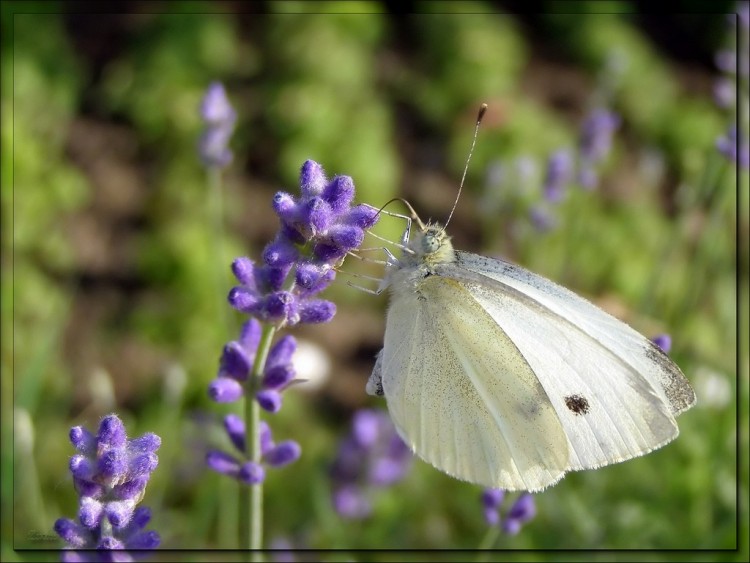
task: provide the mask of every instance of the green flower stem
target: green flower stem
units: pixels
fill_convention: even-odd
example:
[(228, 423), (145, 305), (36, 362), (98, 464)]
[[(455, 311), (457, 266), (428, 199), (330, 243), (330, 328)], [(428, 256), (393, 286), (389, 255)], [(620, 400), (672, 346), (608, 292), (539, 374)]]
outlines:
[[(253, 371), (248, 380), (245, 390), (246, 460), (261, 464), (261, 451), (259, 427), (260, 423), (260, 407), (255, 398), (256, 392), (260, 385), (262, 375), (276, 329), (276, 326), (264, 326), (254, 363)], [(239, 530), (240, 545), (241, 549), (253, 550), (252, 561), (262, 561), (262, 554), (258, 550), (262, 549), (263, 527), (263, 482), (249, 486), (245, 484), (240, 484), (240, 507)]]
[(490, 527), (478, 548), (479, 554), (476, 561), (480, 562), (487, 561), (490, 551), (487, 551), (495, 547), (500, 534), (500, 528), (498, 525)]

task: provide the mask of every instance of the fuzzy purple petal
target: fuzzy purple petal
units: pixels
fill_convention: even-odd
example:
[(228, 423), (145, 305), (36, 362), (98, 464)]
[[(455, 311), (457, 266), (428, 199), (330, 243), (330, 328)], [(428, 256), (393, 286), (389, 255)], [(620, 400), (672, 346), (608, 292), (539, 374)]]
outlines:
[(68, 544), (72, 547), (77, 547), (82, 548), (87, 546), (92, 539), (92, 534), (88, 529), (73, 521), (67, 518), (59, 518), (54, 525), (54, 531)]
[(313, 252), (316, 258), (323, 262), (333, 262), (345, 256), (347, 251), (347, 250), (340, 246), (335, 245), (331, 243), (318, 242), (314, 247)]
[(81, 524), (90, 529), (91, 529), (99, 525), (101, 517), (103, 513), (103, 506), (101, 502), (90, 497), (81, 497), (79, 500), (79, 508), (78, 517)]
[(161, 438), (157, 435), (153, 433), (147, 433), (140, 437), (130, 441), (128, 447), (132, 451), (137, 451), (145, 453), (150, 452), (154, 452), (159, 449), (161, 442)]
[(239, 342), (248, 353), (255, 353), (259, 344), (262, 330), (260, 323), (255, 319), (251, 319), (242, 324), (240, 331)]
[(263, 387), (266, 389), (280, 389), (287, 385), (290, 381), (294, 379), (295, 371), (291, 365), (279, 365), (266, 370), (263, 379)]
[(154, 531), (144, 531), (146, 532), (139, 533), (131, 537), (126, 544), (126, 548), (133, 550), (149, 550), (157, 548), (160, 544), (160, 537), (158, 533)]
[(366, 204), (361, 204), (352, 208), (347, 214), (344, 222), (351, 225), (358, 226), (359, 228), (367, 230), (373, 226), (378, 222), (379, 216), (378, 210)]
[(326, 300), (310, 300), (302, 303), (299, 310), (299, 316), (300, 322), (313, 324), (329, 322), (335, 315), (336, 311), (336, 307), (334, 303)]
[(334, 214), (339, 215), (348, 210), (354, 197), (355, 190), (354, 183), (351, 177), (347, 176), (336, 176), (326, 187), (322, 194), (323, 199), (329, 203)]
[(288, 240), (283, 237), (277, 237), (274, 241), (268, 244), (263, 251), (263, 259), (266, 264), (273, 267), (282, 267), (291, 266), (298, 258), (299, 254), (296, 247)]
[(200, 106), (200, 114), (203, 120), (211, 124), (215, 124), (235, 121), (237, 116), (229, 101), (223, 84), (215, 81), (211, 83), (207, 89)]
[(259, 391), (256, 395), (256, 399), (261, 407), (269, 413), (275, 413), (280, 410), (282, 403), (281, 394), (275, 390), (270, 389)]
[(267, 291), (276, 291), (280, 290), (284, 283), (288, 274), (291, 271), (292, 263), (274, 267), (266, 265), (260, 268), (256, 268), (256, 283)]
[(147, 475), (154, 471), (158, 465), (158, 456), (152, 452), (147, 452), (135, 456), (130, 460), (129, 467), (129, 472), (133, 477)]
[(482, 504), (487, 508), (497, 509), (502, 503), (505, 495), (505, 491), (501, 489), (494, 488), (492, 489), (484, 489), (481, 496), (482, 500)]
[(87, 455), (94, 455), (96, 451), (96, 447), (97, 441), (96, 436), (83, 426), (76, 426), (71, 429), (69, 435), (70, 440), (74, 447), (80, 452)]
[(298, 305), (295, 297), (292, 293), (284, 291), (278, 291), (265, 298), (260, 311), (264, 318), (270, 320), (285, 320), (291, 324), (291, 320), (297, 315), (297, 311)]
[(508, 518), (517, 520), (521, 522), (525, 522), (530, 520), (536, 515), (536, 509), (533, 495), (524, 492), (514, 503), (508, 513)]
[(308, 160), (301, 166), (300, 177), (300, 189), (301, 193), (305, 199), (322, 193), (327, 183), (327, 179), (321, 165), (312, 160)]
[(246, 257), (239, 257), (232, 262), (231, 269), (237, 280), (251, 291), (258, 291), (255, 282), (255, 265), (253, 261)]
[(69, 468), (73, 477), (86, 480), (92, 480), (97, 471), (97, 466), (95, 462), (82, 455), (73, 455), (69, 462)]
[(309, 289), (319, 281), (327, 271), (330, 271), (330, 266), (326, 264), (320, 265), (307, 262), (302, 262), (297, 265), (295, 273), (295, 283), (302, 288)]
[(238, 478), (243, 482), (252, 485), (260, 483), (265, 479), (265, 469), (260, 465), (251, 461), (243, 464), (238, 473)]
[(359, 247), (362, 243), (364, 239), (364, 231), (359, 227), (351, 225), (335, 225), (329, 229), (327, 236), (334, 245), (340, 247), (345, 250), (352, 250)]
[(97, 464), (98, 473), (104, 478), (108, 480), (119, 480), (125, 476), (129, 469), (129, 457), (127, 451), (123, 448), (116, 448), (104, 452), (99, 458)]
[(239, 381), (243, 381), (247, 380), (249, 374), (252, 369), (254, 356), (250, 356), (240, 343), (232, 341), (225, 345), (220, 361), (220, 374), (230, 377)]
[(292, 225), (298, 220), (299, 214), (299, 210), (298, 205), (290, 194), (280, 191), (275, 194), (272, 205), (274, 210), (281, 221), (288, 225)]
[(310, 238), (317, 236), (327, 230), (333, 222), (335, 217), (330, 205), (326, 201), (319, 197), (315, 197), (305, 203), (301, 210), (300, 217), (301, 228), (307, 233)]
[(259, 430), (260, 438), (261, 454), (264, 455), (270, 450), (275, 447), (271, 432), (270, 427), (265, 421), (261, 421)]
[(671, 350), (672, 342), (671, 338), (669, 334), (662, 334), (655, 336), (652, 340), (663, 352), (667, 353)]
[(142, 475), (132, 479), (120, 485), (115, 486), (112, 490), (112, 497), (120, 500), (135, 499), (139, 499), (146, 487), (149, 479), (149, 475)]
[(97, 499), (102, 497), (105, 492), (104, 486), (93, 481), (74, 477), (73, 479), (75, 490), (78, 492), (79, 496), (85, 496), (92, 497)]
[(259, 304), (259, 299), (258, 294), (244, 287), (238, 286), (231, 289), (227, 298), (230, 305), (235, 309), (241, 312), (249, 314), (254, 312)]
[(127, 437), (124, 425), (120, 419), (116, 415), (112, 414), (104, 417), (101, 421), (97, 435), (97, 439), (100, 449), (103, 444), (109, 447), (124, 447), (127, 441)]
[(127, 500), (108, 502), (105, 506), (104, 512), (109, 520), (114, 527), (119, 528), (126, 526), (132, 517), (135, 507), (136, 502), (131, 499)]
[(220, 377), (213, 380), (209, 386), (208, 391), (209, 397), (216, 402), (223, 403), (238, 401), (243, 395), (243, 387), (239, 382), (231, 378), (225, 377)]
[(301, 452), (301, 448), (298, 443), (292, 440), (288, 440), (278, 444), (278, 445), (270, 450), (263, 456), (265, 461), (270, 465), (276, 467), (281, 467), (289, 464), (299, 459)]
[(272, 367), (288, 364), (292, 361), (292, 358), (297, 346), (296, 339), (290, 335), (285, 335), (274, 344), (269, 352), (266, 364), (266, 370)]
[(245, 452), (245, 424), (241, 417), (235, 414), (228, 414), (224, 419), (224, 426), (227, 433), (234, 446), (241, 452)]
[(240, 468), (239, 462), (232, 456), (221, 451), (215, 450), (211, 450), (206, 455), (206, 463), (210, 469), (223, 474), (235, 477), (238, 473)]

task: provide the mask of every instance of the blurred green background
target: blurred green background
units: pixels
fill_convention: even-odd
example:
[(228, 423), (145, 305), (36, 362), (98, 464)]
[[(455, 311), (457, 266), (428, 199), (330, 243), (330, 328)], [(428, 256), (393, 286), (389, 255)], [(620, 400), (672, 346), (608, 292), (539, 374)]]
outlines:
[[(68, 472), (69, 428), (80, 423), (94, 430), (101, 415), (117, 411), (133, 437), (148, 431), (161, 435), (160, 463), (144, 496), (165, 549), (218, 549), (235, 547), (236, 486), (202, 466), (206, 447), (226, 444), (217, 423), (233, 406), (217, 406), (205, 396), (223, 344), (234, 337), (242, 318), (226, 306), (231, 258), (258, 255), (277, 227), (270, 205), (276, 190), (296, 191), (299, 166), (311, 157), (330, 173), (353, 176), (359, 201), (379, 206), (396, 195), (408, 198), (423, 218), (445, 220), (455, 197), (480, 102), (490, 104), (450, 232), (458, 248), (509, 258), (588, 297), (645, 334), (671, 333), (673, 357), (696, 388), (698, 405), (679, 418), (681, 436), (674, 443), (645, 457), (596, 471), (574, 473), (536, 497), (538, 515), (518, 536), (501, 538), (498, 548), (546, 550), (573, 549), (730, 550), (678, 555), (682, 559), (747, 560), (748, 461), (746, 443), (740, 460), (736, 444), (748, 437), (748, 349), (737, 328), (747, 331), (748, 263), (748, 179), (713, 148), (735, 117), (712, 102), (715, 51), (732, 46), (734, 2), (715, 2), (710, 13), (659, 15), (641, 13), (637, 2), (534, 3), (521, 15), (519, 2), (406, 3), (414, 15), (397, 17), (395, 3), (117, 2), (103, 15), (66, 3), (2, 2), (2, 560), (56, 560), (57, 553), (15, 552), (13, 548), (50, 549), (61, 546), (51, 529), (56, 518), (76, 516), (76, 498)], [(285, 393), (285, 408), (268, 418), (277, 439), (295, 438), (304, 448), (301, 461), (269, 474), (266, 484), (266, 543), (282, 540), (306, 549), (476, 549), (487, 531), (476, 486), (456, 481), (418, 461), (404, 481), (376, 495), (374, 515), (361, 522), (344, 521), (332, 510), (327, 469), (357, 407), (386, 405), (365, 394), (364, 387), (382, 340), (387, 299), (351, 289), (344, 274), (326, 293), (340, 308), (333, 323), (294, 330), (309, 346), (305, 361), (327, 377)], [(623, 119), (593, 192), (572, 185), (564, 201), (553, 207), (555, 227), (541, 232), (529, 219), (529, 208), (541, 198), (537, 184), (493, 178), (491, 171), (529, 161), (539, 181), (550, 152), (575, 145), (587, 110), (603, 103)], [(200, 98), (211, 80), (222, 81), (240, 118), (231, 144), (236, 159), (223, 175), (224, 229), (216, 230), (207, 176), (196, 155)], [(301, 559), (398, 560), (404, 554), (346, 553), (299, 555)], [(501, 560), (579, 559), (586, 554), (496, 553)], [(377, 231), (395, 240), (404, 224), (386, 218)], [(179, 557), (202, 561), (231, 555), (196, 553)], [(671, 560), (676, 554), (656, 550), (648, 559)], [(364, 266), (350, 259), (344, 270), (364, 273)]]

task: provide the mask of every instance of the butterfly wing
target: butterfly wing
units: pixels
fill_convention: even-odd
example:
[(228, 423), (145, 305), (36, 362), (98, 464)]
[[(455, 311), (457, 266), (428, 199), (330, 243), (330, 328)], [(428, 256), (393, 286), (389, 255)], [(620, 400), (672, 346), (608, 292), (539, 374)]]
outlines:
[(491, 316), (483, 309), (462, 284), (447, 278), (432, 276), (419, 283), (419, 287), (394, 293), (388, 315), (384, 346), (368, 386), (371, 393), (381, 389), (386, 397), (391, 416), (401, 436), (420, 457), (452, 476), (485, 486), (514, 490), (540, 490), (560, 479), (569, 463), (568, 443), (556, 412), (539, 380), (514, 343)]
[(509, 263), (457, 251), (457, 262), (435, 267), (437, 275), (457, 282), (469, 292), (478, 305), (513, 342), (543, 388), (565, 432), (570, 451), (570, 459), (566, 469), (574, 470), (598, 467), (644, 454), (669, 442), (679, 434), (674, 416), (694, 405), (695, 396), (688, 382), (677, 366), (653, 343), (623, 323), (572, 292), (542, 277)]

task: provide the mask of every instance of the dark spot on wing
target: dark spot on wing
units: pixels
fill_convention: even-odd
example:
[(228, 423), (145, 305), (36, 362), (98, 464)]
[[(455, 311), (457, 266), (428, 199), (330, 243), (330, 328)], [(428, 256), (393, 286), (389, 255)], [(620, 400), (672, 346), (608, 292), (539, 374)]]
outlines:
[(565, 403), (568, 409), (577, 415), (583, 414), (587, 414), (590, 408), (588, 400), (580, 395), (576, 394), (565, 397)]

